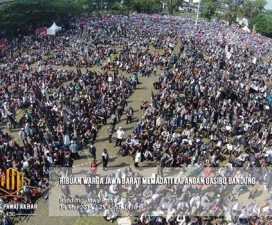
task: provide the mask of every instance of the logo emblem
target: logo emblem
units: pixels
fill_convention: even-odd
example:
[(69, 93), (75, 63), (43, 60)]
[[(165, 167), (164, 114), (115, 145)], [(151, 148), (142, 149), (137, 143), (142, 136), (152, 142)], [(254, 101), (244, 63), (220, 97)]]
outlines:
[(16, 196), (17, 193), (23, 188), (24, 184), (24, 174), (12, 168), (8, 168), (10, 169), (7, 169), (5, 174), (0, 177), (0, 192), (4, 193), (4, 196), (0, 196), (3, 197), (9, 197)]

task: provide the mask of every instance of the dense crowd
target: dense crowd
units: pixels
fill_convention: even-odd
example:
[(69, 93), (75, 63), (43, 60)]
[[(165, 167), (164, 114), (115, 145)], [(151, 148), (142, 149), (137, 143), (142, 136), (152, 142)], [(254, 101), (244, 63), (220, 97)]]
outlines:
[[(140, 107), (146, 112), (127, 139), (125, 144), (121, 142), (125, 135), (120, 127), (116, 144), (122, 145), (117, 155), (134, 157), (136, 167), (140, 166), (143, 160), (157, 161), (160, 165), (159, 173), (163, 176), (163, 168), (193, 165), (201, 165), (218, 166), (227, 164), (236, 167), (248, 166), (258, 167), (271, 166), (272, 162), (271, 133), (271, 92), (270, 79), (272, 71), (270, 62), (263, 61), (261, 57), (269, 54), (272, 47), (272, 40), (256, 34), (252, 35), (234, 26), (230, 27), (220, 22), (199, 21), (198, 29), (192, 29), (194, 22), (192, 18), (137, 14), (128, 16), (115, 16), (89, 19), (86, 25), (80, 28), (73, 28), (53, 37), (49, 36), (41, 38), (34, 36), (15, 38), (11, 43), (11, 48), (0, 58), (1, 106), (1, 122), (7, 123), (9, 130), (20, 129), (18, 133), (23, 145), (12, 139), (6, 130), (1, 131), (0, 166), (4, 176), (6, 169), (12, 168), (25, 172), (26, 186), (20, 194), (21, 201), (32, 202), (36, 200), (38, 189), (32, 187), (47, 188), (49, 169), (54, 166), (69, 167), (73, 166), (73, 161), (80, 158), (79, 150), (90, 147), (91, 156), (96, 159), (96, 150), (94, 146), (99, 129), (104, 125), (110, 124), (108, 131), (110, 143), (122, 114), (127, 113), (127, 123), (131, 121), (133, 113), (127, 106), (127, 99), (139, 83), (138, 78), (156, 75), (158, 67), (161, 72), (159, 82), (153, 83), (157, 93), (152, 93), (151, 102), (146, 102)], [(103, 166), (107, 166), (108, 156), (107, 149), (104, 153)], [(178, 51), (174, 52), (177, 43), (181, 43)], [(6, 198), (9, 203), (19, 199)], [(19, 119), (15, 118), (16, 113), (21, 115)]]
[[(150, 160), (160, 160), (161, 166), (177, 166), (193, 164), (204, 164), (208, 162), (213, 166), (221, 165), (226, 161), (235, 167), (244, 165), (255, 166), (271, 166), (272, 161), (271, 148), (271, 124), (270, 87), (271, 65), (259, 59), (254, 65), (253, 55), (234, 46), (220, 43), (215, 44), (211, 41), (188, 39), (181, 37), (182, 46), (179, 55), (173, 55), (173, 67), (167, 63), (158, 83), (154, 83), (154, 87), (158, 89), (158, 93), (152, 95), (150, 103), (147, 107), (144, 115), (137, 124), (132, 135), (134, 139), (138, 139), (140, 143), (132, 148), (141, 150), (145, 159)], [(229, 50), (233, 52), (230, 60), (225, 57)]]
[[(79, 212), (80, 215), (99, 215), (103, 214), (105, 220), (110, 221), (116, 221), (121, 210), (131, 215), (138, 215), (139, 219), (136, 219), (134, 224), (144, 225), (147, 224), (178, 224), (182, 225), (189, 224), (211, 224), (216, 221), (216, 224), (250, 224), (269, 224), (266, 216), (271, 214), (271, 206), (268, 199), (261, 203), (252, 200), (245, 204), (244, 197), (241, 196), (243, 192), (247, 191), (253, 195), (257, 194), (255, 188), (250, 186), (230, 185), (217, 185), (213, 186), (205, 185), (188, 185), (176, 184), (158, 185), (154, 184), (150, 185), (139, 182), (134, 184), (117, 183), (122, 180), (145, 178), (157, 179), (161, 177), (156, 175), (156, 168), (152, 167), (139, 171), (130, 168), (118, 169), (112, 167), (105, 173), (101, 171), (97, 174), (92, 171), (87, 173), (87, 177), (93, 177), (97, 176), (112, 180), (116, 178), (116, 182), (108, 185), (85, 185), (88, 200), (83, 203), (84, 207)], [(175, 176), (183, 178), (205, 176), (208, 172), (209, 176), (213, 176), (219, 173), (221, 177), (227, 177), (238, 178), (252, 176), (256, 180), (260, 179), (260, 173), (264, 178), (267, 188), (271, 188), (271, 169), (266, 170), (264, 169), (257, 172), (253, 169), (240, 170), (228, 167), (224, 168), (211, 170), (207, 167), (196, 167), (182, 170), (175, 168), (170, 169), (167, 177)], [(68, 195), (75, 187), (67, 185)]]

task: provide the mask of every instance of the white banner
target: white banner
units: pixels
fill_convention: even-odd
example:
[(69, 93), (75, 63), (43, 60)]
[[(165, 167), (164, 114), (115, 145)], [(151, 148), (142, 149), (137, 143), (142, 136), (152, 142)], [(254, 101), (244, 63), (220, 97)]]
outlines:
[(227, 51), (226, 56), (228, 60), (231, 58), (232, 54), (229, 52), (228, 53)]

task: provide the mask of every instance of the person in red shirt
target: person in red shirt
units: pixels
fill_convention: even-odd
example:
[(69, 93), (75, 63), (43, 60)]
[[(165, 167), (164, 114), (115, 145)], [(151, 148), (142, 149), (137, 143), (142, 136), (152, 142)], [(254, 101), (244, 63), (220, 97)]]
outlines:
[(97, 173), (97, 164), (95, 160), (93, 158), (90, 162), (90, 169), (94, 175), (95, 174)]

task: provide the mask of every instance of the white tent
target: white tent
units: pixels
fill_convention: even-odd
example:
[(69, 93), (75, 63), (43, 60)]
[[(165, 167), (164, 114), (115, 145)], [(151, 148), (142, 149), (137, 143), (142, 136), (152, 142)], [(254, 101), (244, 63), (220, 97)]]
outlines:
[(51, 27), (47, 29), (47, 35), (55, 35), (56, 33), (57, 32), (61, 30), (62, 28), (56, 25), (55, 21)]
[(246, 25), (244, 28), (241, 29), (247, 32), (250, 32), (250, 30)]

